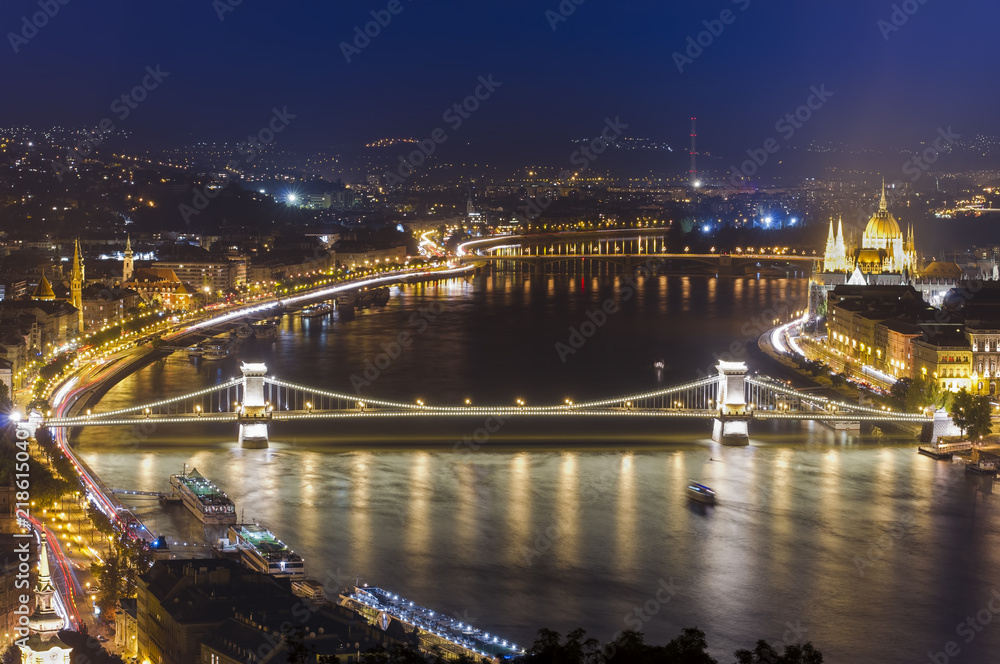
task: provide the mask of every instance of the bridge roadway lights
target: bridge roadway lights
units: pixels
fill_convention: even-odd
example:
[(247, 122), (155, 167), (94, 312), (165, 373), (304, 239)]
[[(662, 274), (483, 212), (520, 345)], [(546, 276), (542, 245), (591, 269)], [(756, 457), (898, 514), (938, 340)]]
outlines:
[(267, 373), (267, 367), (262, 363), (242, 363), (241, 368), (244, 378), (244, 398), (239, 415), (239, 434), (238, 439), (241, 448), (252, 449), (264, 449), (268, 447), (268, 423), (270, 419), (264, 395), (264, 378)]
[(751, 415), (745, 399), (745, 384), (747, 368), (744, 362), (733, 362), (720, 360), (717, 366), (719, 374), (718, 398), (719, 416), (714, 420), (712, 440), (725, 445), (749, 445), (748, 426)]

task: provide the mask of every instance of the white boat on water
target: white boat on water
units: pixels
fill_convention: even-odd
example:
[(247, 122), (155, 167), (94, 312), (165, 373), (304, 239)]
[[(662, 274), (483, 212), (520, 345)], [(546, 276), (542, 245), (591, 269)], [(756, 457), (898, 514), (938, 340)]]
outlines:
[(688, 486), (686, 490), (687, 495), (690, 499), (701, 503), (713, 505), (716, 503), (716, 495), (715, 491), (708, 487), (699, 483), (691, 482)]

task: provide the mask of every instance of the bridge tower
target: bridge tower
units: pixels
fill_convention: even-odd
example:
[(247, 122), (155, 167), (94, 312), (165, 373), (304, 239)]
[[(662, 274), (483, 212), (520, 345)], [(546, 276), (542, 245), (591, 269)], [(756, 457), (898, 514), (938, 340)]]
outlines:
[(744, 362), (720, 361), (717, 366), (719, 374), (718, 399), (718, 417), (714, 420), (713, 433), (713, 441), (727, 445), (749, 445), (748, 425), (751, 415), (745, 396), (745, 380), (747, 368)]
[(242, 363), (241, 369), (244, 376), (243, 385), (243, 401), (239, 410), (239, 443), (242, 448), (261, 449), (268, 447), (268, 423), (270, 419), (270, 412), (264, 397), (264, 379), (267, 373), (266, 365), (262, 363)]

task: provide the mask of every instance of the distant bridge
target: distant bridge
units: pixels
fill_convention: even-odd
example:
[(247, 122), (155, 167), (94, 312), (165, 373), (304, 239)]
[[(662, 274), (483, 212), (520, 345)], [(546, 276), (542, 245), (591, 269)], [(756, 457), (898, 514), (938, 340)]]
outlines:
[(533, 266), (537, 269), (584, 260), (596, 261), (632, 269), (647, 265), (654, 271), (659, 263), (684, 262), (704, 265), (724, 274), (747, 273), (747, 268), (782, 268), (793, 267), (807, 271), (815, 271), (822, 261), (821, 257), (774, 251), (753, 251), (697, 253), (669, 251), (664, 234), (655, 232), (648, 234), (642, 232), (628, 236), (615, 237), (599, 235), (591, 238), (583, 234), (568, 234), (564, 236), (527, 235), (494, 237), (464, 243), (459, 249), (459, 260), (466, 262), (484, 261), (519, 263)]
[(716, 375), (662, 389), (596, 400), (547, 406), (509, 405), (480, 406), (476, 405), (440, 406), (366, 398), (292, 383), (268, 376), (265, 364), (242, 364), (243, 376), (202, 390), (131, 407), (76, 416), (46, 418), (36, 411), (17, 425), (33, 434), (37, 426), (58, 427), (122, 426), (145, 422), (170, 423), (231, 422), (238, 427), (240, 445), (249, 448), (267, 447), (270, 425), (288, 421), (339, 418), (370, 419), (425, 417), (465, 418), (598, 417), (627, 417), (693, 418), (713, 421), (713, 440), (728, 444), (748, 444), (748, 426), (751, 420), (808, 420), (862, 422), (936, 423), (938, 418), (922, 413), (905, 413), (845, 403), (793, 389), (764, 375), (748, 376), (745, 363), (719, 361)]

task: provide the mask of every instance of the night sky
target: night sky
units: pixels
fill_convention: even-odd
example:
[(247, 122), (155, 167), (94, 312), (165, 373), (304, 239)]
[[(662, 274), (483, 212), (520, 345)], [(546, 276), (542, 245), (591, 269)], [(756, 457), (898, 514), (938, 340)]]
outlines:
[[(39, 0), (5, 0), (0, 8), (4, 102), (0, 108), (0, 124), (95, 126), (109, 116), (146, 146), (162, 147), (201, 141), (237, 141), (266, 125), (275, 106), (297, 116), (280, 139), (295, 148), (361, 144), (384, 137), (424, 138), (444, 123), (443, 112), (476, 90), (477, 77), (490, 75), (501, 84), (451, 136), (496, 156), (512, 151), (527, 154), (539, 146), (598, 134), (606, 117), (619, 116), (631, 135), (652, 138), (685, 150), (689, 116), (698, 115), (702, 149), (738, 154), (775, 135), (775, 122), (808, 100), (812, 85), (834, 93), (791, 140), (917, 146), (948, 125), (964, 136), (991, 132), (1000, 93), (995, 85), (1000, 2), (980, 0), (907, 0), (892, 26), (893, 3), (869, 0), (813, 1), (713, 0), (708, 2), (563, 0), (561, 16), (559, 0), (397, 0), (399, 12), (347, 63), (341, 44), (354, 42), (356, 28), (372, 21), (371, 11), (388, 13), (389, 1), (138, 0), (40, 0), (59, 9), (31, 39), (21, 40), (22, 18), (39, 12)], [(170, 75), (120, 122), (111, 102), (142, 82), (146, 67), (157, 67)], [(674, 56), (726, 11), (730, 22), (712, 24), (720, 34), (679, 72)]]

